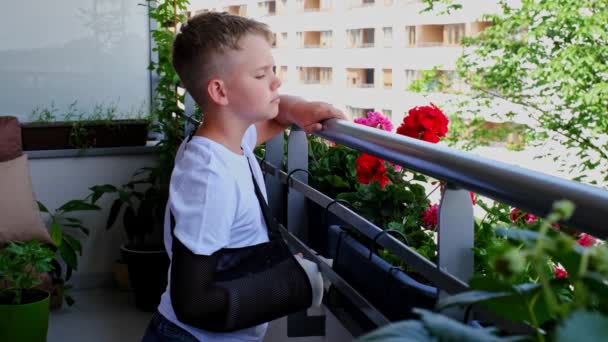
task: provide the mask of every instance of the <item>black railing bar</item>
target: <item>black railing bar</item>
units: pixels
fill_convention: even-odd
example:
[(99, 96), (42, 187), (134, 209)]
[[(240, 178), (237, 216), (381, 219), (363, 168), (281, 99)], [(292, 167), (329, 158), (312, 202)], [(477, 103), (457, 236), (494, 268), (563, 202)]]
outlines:
[[(468, 290), (468, 285), (464, 282), (450, 274), (440, 269), (433, 263), (419, 254), (414, 250), (395, 238), (389, 234), (384, 234), (375, 242), (396, 255), (409, 266), (413, 268), (438, 287), (452, 294)], [(383, 230), (374, 224), (343, 205), (336, 203), (327, 210), (351, 225), (370, 239), (374, 239)], [(303, 194), (307, 198), (324, 208), (334, 200), (309, 185), (298, 180), (292, 177), (289, 186)], [(272, 169), (274, 174), (283, 184), (287, 184), (287, 174), (266, 161), (262, 161), (263, 167), (266, 171)]]
[(390, 321), (377, 309), (370, 303), (357, 291), (353, 288), (330, 267), (326, 262), (322, 260), (305, 244), (295, 236), (288, 231), (284, 226), (279, 224), (279, 229), (288, 242), (290, 246), (294, 247), (295, 252), (301, 252), (306, 258), (315, 262), (318, 266), (320, 271), (331, 283), (335, 287), (343, 294), (363, 313), (375, 324), (380, 327), (390, 323)]
[(313, 134), (321, 137), (379, 157), (407, 168), (456, 185), (496, 200), (522, 209), (540, 216), (545, 216), (550, 212), (555, 201), (565, 199), (572, 201), (576, 207), (573, 215), (566, 223), (601, 238), (608, 238), (608, 228), (601, 225), (608, 220), (608, 191), (598, 188), (478, 156), (447, 147), (428, 143), (415, 139), (342, 120), (332, 119), (324, 122), (324, 130)]

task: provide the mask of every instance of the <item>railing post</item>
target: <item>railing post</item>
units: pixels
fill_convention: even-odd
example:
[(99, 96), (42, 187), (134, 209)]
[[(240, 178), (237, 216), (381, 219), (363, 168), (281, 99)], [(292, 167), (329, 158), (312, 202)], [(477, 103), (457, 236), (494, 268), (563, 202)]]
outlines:
[[(473, 207), (469, 191), (457, 188), (448, 183), (443, 190), (439, 211), (438, 224), (438, 267), (465, 282), (468, 282), (473, 274), (474, 261), (473, 257), (474, 225)], [(462, 318), (462, 312), (454, 310), (445, 313), (456, 318)], [(446, 292), (440, 291), (440, 297), (445, 296)]]
[[(291, 179), (295, 179), (308, 184), (308, 147), (306, 133), (296, 126), (292, 126), (288, 140), (287, 171)], [(288, 187), (287, 206), (287, 229), (303, 242), (308, 244), (308, 229), (307, 206), (306, 197), (302, 194), (296, 191), (289, 191)]]
[[(278, 177), (274, 177), (271, 175), (266, 175), (265, 180), (269, 205), (272, 213), (279, 222), (285, 223), (284, 210), (285, 206), (284, 187)], [(266, 147), (264, 159), (271, 164), (279, 169), (282, 169), (284, 152), (284, 133), (282, 132), (266, 142)]]
[[(288, 140), (287, 171), (291, 179), (296, 179), (308, 184), (308, 141), (305, 132), (294, 125), (291, 129)], [(289, 191), (289, 180), (288, 178), (287, 211), (287, 229), (304, 243), (308, 244), (308, 214), (306, 197), (301, 193), (297, 191)], [(325, 318), (321, 310), (321, 315), (308, 316), (307, 311), (305, 310), (287, 316), (287, 337), (325, 336)]]

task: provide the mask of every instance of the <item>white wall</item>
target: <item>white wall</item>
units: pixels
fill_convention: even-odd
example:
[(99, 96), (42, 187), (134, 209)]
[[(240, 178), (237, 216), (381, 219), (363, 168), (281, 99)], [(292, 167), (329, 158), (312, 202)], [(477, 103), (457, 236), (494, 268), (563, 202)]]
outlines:
[[(54, 210), (69, 200), (85, 198), (90, 192), (88, 188), (94, 185), (108, 184), (119, 185), (127, 183), (134, 171), (145, 166), (155, 166), (157, 161), (156, 154), (65, 158), (33, 159), (29, 160), (33, 189), (36, 199), (45, 204), (50, 211)], [(83, 219), (84, 225), (91, 229), (91, 234), (87, 239), (83, 234), (80, 239), (83, 245), (83, 254), (79, 261), (79, 270), (74, 274), (72, 284), (77, 288), (104, 286), (112, 285), (111, 271), (113, 263), (120, 255), (119, 247), (127, 240), (120, 220), (110, 231), (106, 231), (105, 226), (112, 200), (106, 197), (101, 199), (99, 203), (103, 210), (88, 212), (75, 216)]]
[(115, 102), (122, 113), (143, 108), (147, 110), (150, 94), (149, 72), (147, 68), (149, 61), (149, 46), (147, 8), (137, 5), (146, 1), (118, 0), (56, 0), (52, 1), (20, 0), (4, 4), (0, 14), (0, 93), (0, 115), (16, 115), (22, 122), (28, 120), (33, 109), (40, 106), (49, 108), (52, 102), (61, 112), (76, 99), (79, 109), (90, 112), (96, 104), (109, 105)]

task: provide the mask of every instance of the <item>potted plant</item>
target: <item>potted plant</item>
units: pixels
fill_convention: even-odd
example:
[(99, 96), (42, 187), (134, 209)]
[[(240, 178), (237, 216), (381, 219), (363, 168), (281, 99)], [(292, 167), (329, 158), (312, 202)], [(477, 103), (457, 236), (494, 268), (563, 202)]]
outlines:
[(164, 212), (168, 192), (160, 191), (159, 176), (159, 170), (155, 168), (143, 168), (135, 172), (131, 180), (119, 187), (109, 184), (95, 186), (90, 188), (92, 192), (92, 203), (94, 203), (105, 194), (115, 195), (116, 197), (112, 204), (105, 229), (111, 229), (122, 214), (122, 223), (128, 239), (127, 243), (121, 246), (122, 261), (127, 265), (130, 285), (134, 292), (136, 306), (143, 311), (152, 311), (156, 309), (167, 283), (167, 274), (169, 262), (162, 240), (151, 238), (154, 232), (162, 232)]
[[(511, 210), (513, 224), (525, 224), (525, 226), (495, 227), (495, 233), (499, 238), (491, 248), (487, 272), (475, 275), (469, 282), (471, 290), (443, 298), (437, 303), (436, 312), (455, 306), (466, 307), (477, 305), (503, 319), (529, 326), (527, 335), (509, 336), (507, 331), (499, 332), (502, 337), (487, 335), (487, 331), (496, 331), (497, 329), (471, 329), (459, 322), (421, 310), (415, 310), (422, 318), (392, 324), (364, 336), (359, 341), (379, 341), (402, 340), (430, 341), (443, 340), (476, 341), (522, 340), (547, 341), (571, 341), (581, 337), (586, 341), (604, 341), (608, 317), (608, 255), (605, 244), (587, 234), (572, 234), (571, 228), (564, 229), (558, 222), (567, 220), (572, 214), (575, 207), (569, 201), (559, 201), (554, 204), (553, 210), (544, 220), (516, 209)], [(491, 326), (493, 322), (485, 321), (482, 325)]]
[(49, 312), (49, 293), (35, 288), (43, 282), (40, 275), (51, 270), (54, 253), (50, 248), (37, 241), (11, 242), (4, 248), (0, 250), (0, 341), (22, 341), (41, 342), (46, 340)]
[[(41, 213), (46, 213), (49, 217), (48, 226), (51, 239), (57, 250), (57, 258), (54, 262), (54, 269), (51, 273), (52, 288), (51, 303), (51, 308), (56, 309), (60, 308), (64, 298), (67, 304), (71, 306), (74, 302), (73, 298), (67, 293), (70, 287), (66, 282), (69, 281), (73, 273), (78, 267), (78, 256), (82, 256), (82, 245), (78, 238), (78, 235), (88, 236), (90, 232), (88, 228), (84, 226), (82, 220), (76, 217), (71, 216), (67, 216), (67, 214), (83, 211), (99, 210), (100, 209), (97, 205), (89, 203), (87, 200), (74, 199), (66, 202), (53, 212), (50, 212), (46, 206), (38, 200), (37, 203)], [(62, 269), (62, 264), (65, 265), (65, 273)]]
[(149, 121), (143, 114), (143, 110), (138, 110), (135, 114), (131, 113), (124, 116), (135, 119), (124, 119), (119, 116), (116, 104), (103, 105), (99, 104), (94, 106), (92, 113), (88, 114), (76, 108), (76, 101), (68, 106), (67, 111), (62, 115), (63, 121), (57, 121), (57, 114), (58, 110), (53, 104), (48, 108), (36, 108), (31, 115), (31, 122), (22, 124), (23, 150), (69, 149), (74, 148), (82, 149), (86, 148), (99, 147), (139, 146), (145, 145), (147, 138)]

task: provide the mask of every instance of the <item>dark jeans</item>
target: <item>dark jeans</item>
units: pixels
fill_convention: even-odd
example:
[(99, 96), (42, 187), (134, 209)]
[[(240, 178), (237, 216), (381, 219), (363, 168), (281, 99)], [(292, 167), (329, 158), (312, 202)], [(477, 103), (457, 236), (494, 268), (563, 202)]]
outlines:
[(145, 332), (142, 342), (199, 342), (195, 337), (185, 330), (171, 322), (159, 313), (157, 311), (153, 316)]

